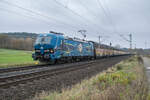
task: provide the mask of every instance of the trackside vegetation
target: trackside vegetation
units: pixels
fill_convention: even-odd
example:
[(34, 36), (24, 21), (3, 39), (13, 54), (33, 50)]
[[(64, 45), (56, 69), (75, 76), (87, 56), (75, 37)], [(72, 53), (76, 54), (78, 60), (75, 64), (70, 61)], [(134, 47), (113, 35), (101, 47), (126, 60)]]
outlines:
[(32, 56), (32, 51), (27, 51), (19, 50), (5, 49), (0, 49), (0, 68), (5, 67), (12, 67), (15, 66), (13, 67), (19, 66), (23, 66), (34, 65), (38, 62), (33, 61)]
[(80, 83), (76, 85), (72, 86), (72, 88), (64, 89), (63, 88), (61, 92), (57, 92), (57, 91), (52, 93), (44, 92), (39, 95), (35, 95), (37, 96), (32, 100), (150, 100), (150, 96), (148, 96), (148, 85), (146, 76), (144, 71), (144, 67), (141, 58), (137, 56), (134, 56), (110, 68), (108, 70), (101, 73), (95, 76), (90, 79), (84, 80)]

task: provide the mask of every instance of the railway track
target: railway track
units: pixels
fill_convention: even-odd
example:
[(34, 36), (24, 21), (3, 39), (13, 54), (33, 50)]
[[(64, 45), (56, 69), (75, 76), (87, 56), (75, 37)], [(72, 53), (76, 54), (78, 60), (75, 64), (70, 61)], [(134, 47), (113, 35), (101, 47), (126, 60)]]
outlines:
[(26, 68), (25, 67), (19, 68), (14, 68), (6, 70), (2, 73), (0, 73), (0, 88), (7, 88), (11, 86), (14, 86), (20, 84), (25, 84), (27, 82), (40, 79), (41, 78), (48, 78), (46, 77), (56, 75), (69, 72), (77, 70), (83, 69), (87, 67), (91, 67), (97, 64), (98, 61), (103, 61), (101, 60), (105, 61), (107, 59), (101, 59), (99, 60), (95, 60), (80, 62), (73, 63), (67, 64), (62, 64), (56, 65), (49, 67), (47, 66), (49, 65), (43, 66), (45, 65), (35, 67), (31, 66), (30, 68), (30, 66)]
[[(64, 63), (60, 64), (62, 63), (58, 64), (48, 64), (36, 65), (30, 66), (16, 67), (4, 68), (0, 68), (0, 74), (5, 73), (14, 72), (18, 71), (16, 72), (20, 71), (29, 70), (36, 69), (45, 68), (52, 67), (56, 67), (60, 65), (63, 66), (73, 64), (80, 63), (80, 62), (73, 62), (71, 63)], [(87, 62), (85, 61), (81, 61), (81, 63), (84, 62)]]
[(16, 67), (4, 68), (0, 68), (0, 73), (3, 73), (17, 71), (28, 70), (32, 69), (39, 68), (46, 66), (49, 66), (49, 64), (45, 64), (36, 66), (35, 65), (33, 66), (28, 66), (20, 67)]
[(81, 62), (77, 63), (69, 64), (66, 66), (58, 66), (54, 68), (55, 67), (51, 68), (52, 67), (47, 68), (43, 68), (39, 70), (25, 71), (20, 73), (16, 73), (8, 75), (8, 73), (6, 74), (0, 74), (0, 88), (7, 88), (11, 86), (14, 86), (19, 84), (26, 83), (26, 82), (36, 80), (42, 78), (46, 78), (46, 77), (55, 75), (64, 73), (77, 70), (82, 69), (86, 67), (88, 67), (92, 65), (96, 64), (97, 60), (92, 60), (94, 61), (85, 62)]
[[(84, 62), (80, 62), (71, 64), (59, 65), (56, 67), (48, 67), (34, 69), (30, 70), (26, 70), (16, 73), (17, 72), (0, 73), (0, 100), (22, 100), (27, 99), (27, 100), (33, 97), (38, 93), (41, 93), (41, 91), (50, 91), (52, 92), (56, 90), (61, 91), (62, 88), (67, 87), (67, 88), (75, 84), (80, 82), (84, 79), (91, 78), (92, 76), (97, 74), (118, 63), (123, 60), (127, 59), (131, 56), (124, 56), (122, 57), (114, 57), (106, 59), (102, 59)], [(10, 73), (12, 74), (7, 74)]]
[[(36, 65), (30, 66), (16, 67), (4, 68), (0, 68), (0, 74), (5, 73), (13, 72), (18, 71), (30, 70), (35, 69), (43, 68), (52, 67), (50, 66), (55, 67), (56, 67), (60, 65), (65, 66), (63, 65), (69, 64), (71, 63), (67, 63), (65, 64), (54, 64), (56, 65), (52, 64), (48, 64)], [(73, 62), (76, 63), (78, 62)], [(85, 62), (84, 60), (83, 62)]]
[[(52, 67), (50, 66), (55, 67), (56, 67), (60, 65), (65, 66), (63, 65), (71, 64), (73, 63), (65, 63), (63, 64), (54, 64), (56, 65), (52, 64), (48, 64), (36, 65), (30, 66), (16, 67), (4, 68), (0, 68), (0, 74), (5, 73), (13, 72), (17, 71), (21, 71), (28, 70), (37, 69), (45, 67), (46, 68), (47, 67)], [(80, 63), (78, 62), (73, 62), (76, 63)], [(87, 61), (83, 61), (81, 62), (85, 62)], [(103, 57), (103, 59), (104, 59), (104, 58)]]

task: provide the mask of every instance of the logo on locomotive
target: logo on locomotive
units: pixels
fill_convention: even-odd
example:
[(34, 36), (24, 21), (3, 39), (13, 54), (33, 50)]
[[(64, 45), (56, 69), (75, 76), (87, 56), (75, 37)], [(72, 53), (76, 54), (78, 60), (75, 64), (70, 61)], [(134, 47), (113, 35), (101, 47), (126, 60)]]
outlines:
[(83, 48), (82, 44), (80, 43), (78, 46), (78, 51), (81, 52), (82, 52)]

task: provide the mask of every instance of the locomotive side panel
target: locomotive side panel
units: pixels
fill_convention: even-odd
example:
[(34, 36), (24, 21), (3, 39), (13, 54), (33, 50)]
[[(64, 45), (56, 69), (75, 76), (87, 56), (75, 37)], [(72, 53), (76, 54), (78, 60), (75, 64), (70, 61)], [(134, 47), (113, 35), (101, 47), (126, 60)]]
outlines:
[(64, 47), (63, 51), (64, 53), (62, 57), (94, 57), (94, 51), (93, 44), (89, 42), (82, 42), (71, 40), (65, 39), (63, 45), (63, 49)]

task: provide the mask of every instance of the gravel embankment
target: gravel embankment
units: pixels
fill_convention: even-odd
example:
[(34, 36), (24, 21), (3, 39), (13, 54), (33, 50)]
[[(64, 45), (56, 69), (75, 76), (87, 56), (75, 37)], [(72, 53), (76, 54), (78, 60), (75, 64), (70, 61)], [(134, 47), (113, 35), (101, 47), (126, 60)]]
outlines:
[(78, 70), (65, 73), (53, 76), (50, 76), (49, 78), (37, 80), (23, 84), (21, 84), (18, 86), (14, 86), (8, 89), (0, 89), (0, 100), (25, 100), (34, 97), (35, 94), (44, 91), (48, 91), (61, 90), (62, 88), (72, 86), (72, 85), (77, 83), (84, 79), (89, 78), (94, 75), (95, 75), (100, 72), (107, 69), (107, 68), (112, 66), (123, 60), (128, 58), (130, 56), (123, 56), (121, 57), (115, 57), (104, 59), (99, 60), (98, 62), (93, 64), (92, 66), (86, 67), (88, 68)]

